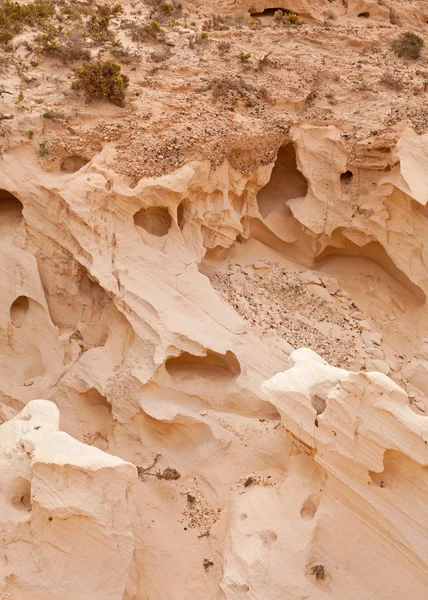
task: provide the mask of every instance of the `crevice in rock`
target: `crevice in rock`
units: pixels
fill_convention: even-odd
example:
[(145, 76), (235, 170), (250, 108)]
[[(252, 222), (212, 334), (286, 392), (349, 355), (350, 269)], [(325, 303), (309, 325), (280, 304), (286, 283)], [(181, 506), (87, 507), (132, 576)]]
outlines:
[(178, 225), (181, 231), (183, 231), (184, 227), (189, 220), (190, 214), (190, 208), (191, 204), (189, 199), (185, 198), (180, 203), (177, 208), (177, 219)]
[(74, 155), (65, 158), (61, 164), (61, 172), (66, 174), (70, 174), (74, 173), (78, 171), (90, 161), (80, 156)]
[(208, 349), (206, 356), (196, 356), (184, 351), (180, 356), (168, 359), (165, 364), (166, 370), (173, 379), (180, 380), (190, 378), (202, 378), (214, 380), (232, 380), (237, 378), (241, 371), (239, 362), (235, 354), (229, 351), (223, 355)]
[(332, 244), (326, 247), (316, 258), (316, 266), (321, 269), (336, 256), (355, 256), (369, 259), (379, 266), (385, 271), (397, 282), (413, 295), (417, 304), (423, 305), (426, 299), (423, 290), (412, 282), (403, 271), (398, 268), (379, 242), (374, 241), (364, 245), (360, 246), (350, 241), (342, 232), (341, 228), (334, 231), (331, 237)]
[(16, 197), (6, 190), (0, 190), (0, 236), (3, 234), (8, 233), (22, 220), (23, 216), (22, 217), (23, 205)]
[(18, 328), (23, 324), (25, 318), (28, 313), (29, 309), (29, 299), (25, 296), (18, 296), (12, 304), (10, 310), (10, 317), (13, 325)]
[(11, 503), (16, 509), (27, 512), (31, 511), (31, 482), (23, 477), (17, 477), (14, 482), (11, 499)]
[(308, 186), (306, 179), (297, 167), (297, 161), (295, 148), (293, 144), (289, 144), (280, 148), (269, 182), (261, 189), (257, 195), (257, 201), (260, 213), (265, 219), (272, 211), (291, 214), (287, 206), (287, 201), (291, 199), (303, 197), (307, 194)]

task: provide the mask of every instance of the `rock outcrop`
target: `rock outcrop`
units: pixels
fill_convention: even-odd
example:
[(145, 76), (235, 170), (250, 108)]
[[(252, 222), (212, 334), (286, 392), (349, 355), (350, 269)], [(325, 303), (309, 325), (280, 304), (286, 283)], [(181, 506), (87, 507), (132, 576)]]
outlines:
[(3, 600), (44, 600), (48, 599), (117, 600), (123, 597), (134, 548), (133, 523), (134, 512), (133, 493), (136, 480), (136, 471), (134, 466), (95, 448), (85, 445), (59, 430), (59, 412), (54, 403), (44, 400), (32, 400), (19, 414), (0, 426), (0, 446), (1, 502), (0, 533), (2, 540), (2, 557), (0, 571), (0, 593)]

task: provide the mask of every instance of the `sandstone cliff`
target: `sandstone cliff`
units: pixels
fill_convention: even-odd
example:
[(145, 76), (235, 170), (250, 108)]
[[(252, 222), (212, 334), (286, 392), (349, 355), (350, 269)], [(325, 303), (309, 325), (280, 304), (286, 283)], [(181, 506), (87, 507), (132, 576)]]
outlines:
[[(122, 67), (131, 79), (124, 108), (101, 100), (90, 102), (70, 87), (71, 67), (34, 37), (38, 24), (24, 28), (2, 52), (0, 208), (0, 408), (1, 536), (0, 599), (5, 600), (187, 600), (288, 599), (424, 600), (428, 586), (428, 427), (427, 214), (426, 51), (415, 61), (393, 54), (387, 42), (411, 27), (426, 35), (428, 14), (418, 1), (297, 1), (293, 3), (190, 3), (160, 23), (164, 32), (155, 39), (135, 39), (137, 27), (152, 17), (155, 4), (124, 4), (122, 16), (110, 19), (117, 42), (94, 40), (87, 47), (94, 59), (122, 50)], [(297, 12), (303, 24), (283, 27), (273, 19), (273, 8)], [(67, 35), (72, 7), (89, 12), (91, 4), (65, 4), (60, 23)]]

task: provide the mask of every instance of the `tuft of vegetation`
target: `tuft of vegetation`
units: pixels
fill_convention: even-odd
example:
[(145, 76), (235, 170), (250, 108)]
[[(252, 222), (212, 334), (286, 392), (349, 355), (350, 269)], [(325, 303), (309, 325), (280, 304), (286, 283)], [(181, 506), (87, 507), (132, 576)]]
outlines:
[(144, 26), (144, 30), (152, 37), (156, 37), (162, 32), (162, 28), (157, 20), (152, 20)]
[(172, 481), (177, 480), (182, 476), (176, 469), (168, 467), (162, 471), (159, 470), (153, 471), (152, 470), (155, 466), (161, 454), (158, 454), (155, 458), (152, 464), (148, 467), (137, 466), (137, 471), (138, 475), (142, 477), (147, 476), (151, 476), (155, 477), (159, 480), (163, 480)]
[(242, 63), (247, 63), (250, 58), (252, 54), (251, 52), (247, 53), (241, 52), (237, 54), (236, 53), (236, 58)]
[(15, 102), (16, 105), (20, 104), (24, 99), (24, 95), (22, 90), (20, 90), (17, 100)]
[(412, 32), (405, 32), (397, 38), (391, 42), (391, 47), (394, 52), (399, 56), (404, 58), (413, 59), (419, 59), (422, 49), (424, 45), (424, 39), (420, 36)]
[(215, 78), (210, 82), (209, 87), (212, 92), (212, 96), (214, 100), (221, 99), (228, 99), (232, 101), (240, 99), (248, 100), (249, 96), (249, 92), (253, 92), (257, 89), (253, 85), (249, 84), (240, 77), (239, 76), (231, 77), (224, 76)]
[(40, 156), (44, 156), (48, 154), (50, 150), (50, 145), (48, 141), (47, 140), (43, 140), (39, 143), (39, 147), (38, 151)]
[(31, 130), (30, 129), (27, 133), (27, 136), (29, 140), (32, 140), (34, 136), (34, 132)]
[(84, 90), (87, 100), (106, 99), (119, 106), (124, 106), (126, 88), (129, 86), (129, 78), (126, 74), (121, 74), (121, 66), (117, 63), (113, 61), (94, 61), (81, 65), (83, 66), (75, 70), (75, 79), (72, 84), (72, 88), (78, 90)]
[(300, 18), (298, 14), (291, 12), (283, 12), (282, 10), (278, 10), (274, 12), (273, 23), (279, 25), (291, 26), (295, 26), (303, 24), (303, 20)]
[(230, 42), (226, 41), (221, 41), (217, 43), (217, 47), (220, 54), (221, 55), (227, 53), (230, 49), (231, 45)]
[(382, 76), (379, 81), (383, 84), (387, 86), (396, 91), (399, 91), (403, 89), (403, 83), (402, 79), (395, 74), (391, 72), (385, 72)]

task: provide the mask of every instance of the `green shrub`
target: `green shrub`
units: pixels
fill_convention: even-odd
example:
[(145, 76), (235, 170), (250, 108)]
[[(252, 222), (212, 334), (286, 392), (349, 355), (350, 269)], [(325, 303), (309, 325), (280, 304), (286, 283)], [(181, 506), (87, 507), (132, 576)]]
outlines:
[(157, 20), (152, 20), (151, 22), (147, 23), (144, 27), (144, 29), (150, 36), (155, 37), (160, 33), (162, 32), (162, 29), (160, 25)]
[(391, 42), (391, 48), (398, 56), (406, 58), (415, 59), (419, 58), (421, 52), (424, 45), (424, 41), (422, 37), (412, 32), (405, 32), (396, 39)]
[(236, 53), (236, 57), (240, 62), (244, 63), (248, 62), (248, 61), (252, 54), (251, 52), (247, 53), (241, 52), (237, 54)]
[(42, 22), (54, 14), (54, 3), (49, 0), (42, 0), (28, 4), (21, 4), (7, 0), (0, 3), (0, 42), (7, 43), (22, 31), (25, 25), (33, 26)]
[(301, 18), (296, 13), (290, 12), (285, 13), (281, 10), (277, 10), (274, 14), (273, 21), (274, 23), (279, 24), (290, 26), (291, 25), (301, 25), (303, 22)]
[(125, 93), (126, 89), (129, 85), (129, 79), (127, 75), (121, 73), (121, 66), (117, 63), (113, 61), (94, 61), (85, 64), (81, 67), (75, 70), (75, 79), (72, 85), (73, 89), (83, 89), (88, 100), (103, 99), (107, 99), (119, 106), (124, 106)]
[(284, 24), (289, 25), (301, 25), (303, 22), (301, 18), (295, 13), (285, 13), (283, 17), (283, 20)]

